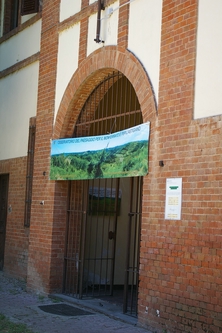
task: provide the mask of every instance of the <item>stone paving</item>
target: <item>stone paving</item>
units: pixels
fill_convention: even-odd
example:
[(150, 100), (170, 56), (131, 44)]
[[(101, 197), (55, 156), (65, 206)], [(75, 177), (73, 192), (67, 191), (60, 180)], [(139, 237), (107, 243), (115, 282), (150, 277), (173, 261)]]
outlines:
[[(0, 272), (0, 313), (3, 314), (13, 322), (27, 324), (25, 325), (35, 333), (103, 333), (101, 332), (112, 333), (117, 331), (119, 333), (154, 333), (143, 328), (137, 326), (135, 321), (127, 322), (127, 315), (123, 320), (123, 317), (116, 318), (115, 313), (110, 311), (110, 315), (109, 316), (92, 308), (91, 309), (84, 307), (80, 301), (73, 306), (92, 312), (92, 315), (68, 316), (58, 315), (47, 313), (41, 310), (39, 306), (50, 304), (55, 304), (55, 300), (47, 297), (43, 297), (30, 293), (26, 292), (25, 284), (22, 282), (8, 277), (2, 272)], [(62, 303), (72, 305), (65, 300)]]

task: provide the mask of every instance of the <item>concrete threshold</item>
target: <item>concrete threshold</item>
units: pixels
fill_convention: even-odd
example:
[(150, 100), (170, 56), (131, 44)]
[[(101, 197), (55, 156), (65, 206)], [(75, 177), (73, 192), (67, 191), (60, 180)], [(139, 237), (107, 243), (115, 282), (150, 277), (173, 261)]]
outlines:
[(126, 323), (136, 326), (137, 324), (137, 318), (129, 315), (122, 312), (122, 307), (119, 305), (113, 304), (100, 298), (95, 298), (79, 299), (71, 297), (66, 295), (60, 294), (52, 294), (48, 296), (50, 297), (50, 298), (66, 302), (72, 304), (76, 306), (90, 310), (94, 312), (98, 312), (107, 316), (113, 319), (119, 320)]

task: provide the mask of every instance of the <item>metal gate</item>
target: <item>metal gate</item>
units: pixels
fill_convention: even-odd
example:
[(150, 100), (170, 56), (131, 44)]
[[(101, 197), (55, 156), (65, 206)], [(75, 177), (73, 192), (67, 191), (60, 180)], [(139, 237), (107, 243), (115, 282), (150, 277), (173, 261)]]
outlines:
[[(64, 260), (64, 275), (63, 292), (68, 295), (79, 298), (90, 297), (113, 297), (120, 294), (124, 312), (137, 315), (138, 274), (141, 212), (142, 176), (133, 178), (97, 179), (86, 181), (70, 181), (69, 188), (67, 214), (66, 250)], [(114, 72), (103, 80), (95, 89), (87, 100), (80, 114), (74, 133), (74, 137), (108, 134), (116, 132), (142, 123), (142, 117), (139, 104), (133, 87), (124, 75), (118, 72)]]

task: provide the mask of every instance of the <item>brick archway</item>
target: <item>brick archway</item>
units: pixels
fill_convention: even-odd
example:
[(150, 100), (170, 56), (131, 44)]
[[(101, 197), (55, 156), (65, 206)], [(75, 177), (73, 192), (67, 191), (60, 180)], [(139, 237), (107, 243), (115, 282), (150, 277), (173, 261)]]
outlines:
[[(64, 93), (57, 115), (54, 128), (53, 139), (68, 137), (72, 137), (76, 122), (86, 100), (95, 87), (109, 74), (118, 71), (124, 74), (133, 86), (139, 102), (143, 118), (143, 122), (150, 121), (152, 125), (151, 128), (151, 135), (153, 142), (156, 141), (154, 137), (156, 132), (155, 129), (157, 125), (157, 113), (155, 99), (149, 78), (143, 67), (136, 57), (127, 50), (119, 47), (111, 46), (97, 50), (81, 63), (71, 79)], [(66, 205), (64, 205), (67, 197), (68, 182), (55, 182), (55, 188), (54, 219), (59, 218), (57, 220), (61, 236), (61, 243), (65, 233)], [(61, 272), (60, 277), (51, 277), (54, 284), (59, 288), (59, 284), (62, 279), (62, 261), (56, 258), (52, 264), (53, 267), (61, 267)], [(142, 200), (148, 202), (148, 198), (150, 177), (144, 177), (143, 182), (143, 189)], [(152, 158), (149, 164), (149, 174), (155, 161), (157, 152), (155, 143), (149, 147), (149, 151)], [(145, 212), (142, 217), (142, 221), (147, 218), (147, 213)], [(53, 238), (54, 243), (58, 242), (58, 238)]]
[(144, 122), (152, 119), (156, 114), (156, 107), (154, 94), (148, 77), (143, 67), (136, 57), (127, 50), (116, 46), (111, 46), (107, 47), (104, 47), (96, 51), (83, 61), (80, 65), (70, 81), (63, 96), (57, 115), (54, 130), (53, 138), (68, 137), (72, 136), (75, 124), (82, 107), (84, 104), (87, 97), (99, 82), (107, 75), (117, 70), (123, 73), (133, 85), (140, 104)]

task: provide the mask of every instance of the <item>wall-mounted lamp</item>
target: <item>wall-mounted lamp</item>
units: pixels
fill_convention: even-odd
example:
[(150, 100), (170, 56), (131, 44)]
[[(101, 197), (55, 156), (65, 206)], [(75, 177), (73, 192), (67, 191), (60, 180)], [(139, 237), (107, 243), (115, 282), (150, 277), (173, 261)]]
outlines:
[(159, 162), (159, 166), (162, 167), (164, 166), (164, 164), (163, 160), (160, 160)]
[(104, 41), (100, 39), (100, 35), (101, 23), (101, 10), (105, 10), (105, 8), (104, 4), (102, 0), (98, 0), (98, 8), (97, 19), (97, 23), (96, 38), (93, 40), (97, 43), (104, 43)]
[(46, 175), (46, 171), (44, 171), (43, 174), (44, 177)]

